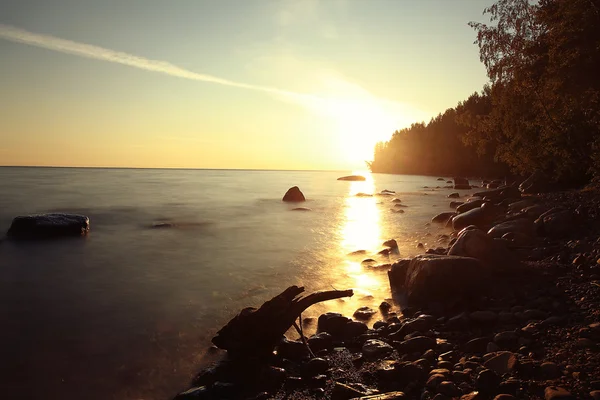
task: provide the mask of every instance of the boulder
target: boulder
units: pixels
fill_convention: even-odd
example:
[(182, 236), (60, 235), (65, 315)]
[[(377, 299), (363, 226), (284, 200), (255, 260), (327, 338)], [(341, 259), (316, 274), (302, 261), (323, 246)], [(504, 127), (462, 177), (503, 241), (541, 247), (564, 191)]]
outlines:
[(460, 206), (466, 203), (459, 201), (451, 201), (450, 204), (450, 208), (454, 208), (455, 209)]
[(451, 198), (459, 198), (460, 196), (460, 194), (456, 192), (450, 194), (446, 197)]
[(489, 269), (476, 259), (467, 257), (431, 255), (421, 255), (411, 259), (405, 259), (393, 264), (388, 274), (391, 289), (393, 293), (405, 294), (409, 304), (426, 304), (433, 301), (448, 302), (454, 302), (477, 294), (481, 291), (489, 277)]
[(459, 177), (454, 177), (453, 179), (454, 185), (469, 185), (469, 180), (465, 178)]
[(536, 171), (524, 181), (519, 185), (519, 190), (524, 194), (533, 194), (542, 192), (547, 191), (549, 186), (547, 177), (540, 171)]
[(569, 210), (564, 210), (553, 212), (549, 211), (549, 212), (542, 214), (536, 223), (541, 225), (544, 235), (555, 238), (563, 237), (569, 234), (576, 226), (576, 222), (573, 213)]
[(517, 212), (527, 207), (532, 206), (536, 203), (537, 199), (533, 198), (525, 198), (527, 199), (520, 200), (509, 204), (508, 209), (509, 212)]
[(449, 221), (448, 220), (457, 215), (455, 212), (444, 212), (439, 214), (432, 218), (432, 222), (436, 223), (445, 224)]
[(535, 227), (532, 221), (528, 219), (515, 219), (498, 224), (493, 227), (489, 230), (487, 234), (493, 238), (500, 238), (504, 235), (508, 233), (518, 233), (526, 235), (530, 237), (535, 237), (536, 233)]
[(517, 266), (519, 262), (515, 255), (506, 247), (503, 241), (499, 240), (495, 240), (480, 230), (474, 227), (467, 227), (460, 232), (455, 243), (451, 247), (447, 254), (450, 256), (457, 256), (474, 258), (480, 261), (484, 264), (496, 270), (506, 270)]
[(473, 225), (479, 228), (488, 228), (492, 223), (502, 212), (501, 208), (490, 203), (484, 203), (481, 207), (472, 209), (466, 212), (458, 214), (458, 215), (452, 218), (452, 225), (453, 229), (459, 231), (468, 226)]
[(473, 209), (478, 208), (484, 203), (483, 200), (479, 199), (477, 200), (472, 200), (465, 203), (457, 207), (457, 212), (459, 213), (463, 213)]
[(52, 213), (48, 214), (42, 214), (26, 216), (18, 216), (14, 218), (6, 236), (17, 239), (28, 239), (51, 238), (70, 236), (84, 236), (90, 231), (89, 220), (88, 216), (73, 214)]
[(301, 202), (305, 201), (305, 197), (298, 187), (294, 186), (295, 187), (290, 188), (285, 194), (282, 200), (282, 201), (287, 202)]
[(337, 180), (342, 181), (364, 181), (367, 179), (363, 176), (359, 175), (348, 175), (350, 176), (345, 176), (337, 178)]

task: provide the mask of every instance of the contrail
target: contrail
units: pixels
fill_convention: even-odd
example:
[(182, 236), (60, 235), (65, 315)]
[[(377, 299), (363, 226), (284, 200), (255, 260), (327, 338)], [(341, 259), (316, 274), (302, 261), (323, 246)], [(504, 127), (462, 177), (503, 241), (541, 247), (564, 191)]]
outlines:
[(124, 65), (149, 71), (156, 72), (187, 79), (264, 92), (278, 95), (289, 96), (305, 100), (314, 96), (264, 86), (260, 86), (232, 81), (210, 75), (197, 73), (177, 66), (168, 62), (150, 59), (93, 45), (77, 42), (48, 35), (39, 34), (5, 24), (0, 24), (0, 38), (6, 40), (88, 58), (100, 60)]

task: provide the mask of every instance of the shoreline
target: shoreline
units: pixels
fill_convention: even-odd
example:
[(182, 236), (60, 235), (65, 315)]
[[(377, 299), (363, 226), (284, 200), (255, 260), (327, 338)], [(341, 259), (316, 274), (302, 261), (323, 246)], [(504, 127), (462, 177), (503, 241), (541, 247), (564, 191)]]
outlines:
[[(570, 398), (592, 399), (600, 395), (600, 365), (598, 358), (600, 334), (600, 287), (597, 282), (600, 274), (600, 223), (600, 189), (587, 188), (579, 191), (555, 192), (535, 196), (537, 205), (551, 208), (558, 205), (575, 215), (574, 224), (556, 237), (547, 234), (536, 238), (535, 244), (514, 246), (512, 253), (519, 253), (521, 261), (516, 270), (494, 272), (494, 283), (486, 293), (472, 302), (445, 309), (434, 304), (405, 309), (401, 317), (391, 316), (385, 321), (374, 322), (373, 329), (363, 328), (353, 333), (337, 331), (327, 324), (333, 315), (323, 314), (318, 320), (318, 333), (307, 340), (316, 357), (310, 356), (301, 342), (287, 341), (279, 345), (277, 354), (254, 366), (229, 358), (201, 371), (192, 383), (191, 389), (178, 395), (175, 399), (248, 398), (323, 398), (346, 399), (363, 397), (377, 393), (390, 393), (389, 398), (449, 399), (453, 398), (476, 399), (543, 398), (547, 399)], [(514, 213), (505, 214), (503, 220), (514, 220)]]

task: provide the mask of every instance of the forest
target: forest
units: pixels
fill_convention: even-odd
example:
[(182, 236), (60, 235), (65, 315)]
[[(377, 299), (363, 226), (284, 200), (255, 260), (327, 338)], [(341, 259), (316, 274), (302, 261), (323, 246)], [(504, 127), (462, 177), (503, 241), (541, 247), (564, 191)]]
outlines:
[(373, 172), (408, 174), (484, 176), (488, 177), (523, 176), (539, 170), (553, 181), (576, 184), (600, 177), (600, 0), (500, 0), (482, 12), (489, 23), (469, 22), (475, 33), (481, 61), (486, 69), (489, 81), (481, 90), (427, 122), (415, 123), (394, 133), (389, 141), (378, 143), (374, 150), (374, 160), (368, 164)]

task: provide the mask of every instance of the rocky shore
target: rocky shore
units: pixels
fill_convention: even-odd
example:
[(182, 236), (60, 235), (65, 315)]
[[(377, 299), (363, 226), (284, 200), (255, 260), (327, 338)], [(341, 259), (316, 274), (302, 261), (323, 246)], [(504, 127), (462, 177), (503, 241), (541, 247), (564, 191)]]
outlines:
[(281, 340), (273, 353), (261, 358), (226, 357), (219, 363), (200, 372), (188, 390), (176, 396), (176, 400), (195, 399), (390, 399), (497, 399), (600, 399), (600, 189), (592, 186), (582, 190), (529, 195), (531, 187), (525, 184), (520, 192), (516, 186), (503, 186), (462, 197), (466, 202), (451, 202), (458, 212), (434, 217), (434, 221), (454, 227), (449, 246), (426, 250), (428, 254), (412, 259), (399, 260), (388, 268), (394, 301), (383, 301), (379, 309), (389, 318), (365, 324), (372, 314), (369, 309), (358, 310), (353, 319), (334, 313), (323, 314), (317, 320), (317, 333), (303, 341)]

